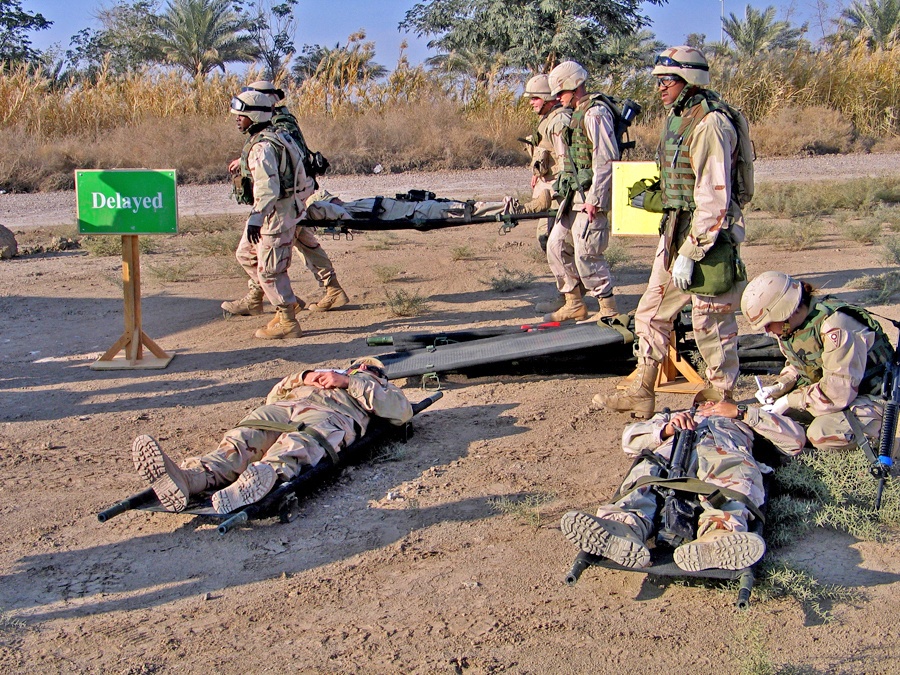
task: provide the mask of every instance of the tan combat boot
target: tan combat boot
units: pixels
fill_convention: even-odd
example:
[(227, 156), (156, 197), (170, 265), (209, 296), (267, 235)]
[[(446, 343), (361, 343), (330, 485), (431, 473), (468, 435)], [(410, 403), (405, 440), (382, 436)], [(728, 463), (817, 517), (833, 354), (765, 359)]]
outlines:
[(582, 292), (577, 288), (571, 292), (565, 294), (565, 304), (558, 310), (543, 317), (543, 322), (561, 322), (569, 320), (573, 320), (578, 321), (586, 318), (588, 314), (587, 309), (582, 300)]
[(243, 506), (257, 502), (270, 492), (278, 480), (275, 469), (268, 463), (257, 462), (249, 465), (236, 481), (227, 487), (212, 494), (211, 499), (213, 510), (219, 514), (228, 514)]
[(570, 541), (587, 553), (609, 559), (624, 567), (633, 568), (644, 568), (650, 564), (650, 550), (639, 534), (626, 524), (593, 516), (582, 512), (572, 511), (565, 514), (561, 520), (561, 530)]
[(334, 280), (332, 284), (326, 286), (326, 292), (324, 297), (315, 303), (311, 304), (308, 308), (309, 311), (316, 312), (322, 312), (327, 311), (341, 307), (349, 303), (349, 299), (343, 288)]
[(221, 305), (225, 318), (229, 318), (232, 316), (251, 316), (263, 314), (263, 299), (264, 295), (261, 288), (251, 288), (248, 293), (243, 297), (237, 300), (223, 302)]
[(711, 568), (733, 570), (739, 570), (751, 566), (762, 558), (766, 550), (765, 540), (757, 534), (746, 532), (733, 532), (720, 529), (715, 529), (706, 533), (694, 541), (679, 546), (672, 555), (678, 567), (687, 571), (699, 571)]
[(543, 314), (555, 312), (564, 306), (565, 302), (565, 296), (562, 294), (558, 294), (554, 300), (536, 303), (534, 309), (536, 314)]
[[(272, 319), (268, 323), (266, 327), (268, 329), (273, 329), (280, 321), (280, 315), (276, 312)], [(306, 307), (305, 303), (302, 299), (298, 298), (296, 303), (292, 303), (296, 316), (296, 312), (301, 311)]]
[(659, 368), (659, 364), (651, 360), (640, 363), (634, 373), (635, 377), (631, 380), (628, 387), (621, 392), (605, 395), (598, 394), (593, 397), (592, 404), (596, 407), (619, 412), (629, 412), (635, 417), (645, 419), (649, 418), (653, 415), (655, 407), (655, 385)]
[(168, 511), (179, 512), (185, 509), (192, 495), (201, 493), (214, 484), (214, 476), (200, 469), (184, 469), (180, 467), (162, 451), (157, 441), (148, 435), (141, 435), (135, 438), (132, 448), (132, 458), (136, 470), (153, 490), (163, 507)]
[(255, 332), (255, 337), (262, 339), (272, 339), (295, 338), (302, 337), (302, 330), (296, 318), (296, 311), (293, 306), (277, 308), (275, 320), (272, 321), (264, 327), (259, 329)]
[(598, 298), (599, 308), (598, 312), (592, 315), (587, 321), (593, 321), (598, 322), (602, 319), (617, 316), (619, 313), (614, 295), (610, 295), (610, 296)]

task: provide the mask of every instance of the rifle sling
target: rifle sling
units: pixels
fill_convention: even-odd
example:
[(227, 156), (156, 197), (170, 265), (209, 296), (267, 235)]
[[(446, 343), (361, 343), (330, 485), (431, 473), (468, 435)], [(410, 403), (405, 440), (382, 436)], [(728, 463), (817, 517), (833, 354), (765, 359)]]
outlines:
[(281, 423), (273, 421), (263, 420), (245, 420), (238, 425), (239, 427), (255, 429), (267, 431), (275, 431), (284, 433), (297, 434), (307, 439), (325, 450), (335, 466), (340, 466), (340, 459), (337, 451), (329, 442), (326, 437), (314, 429), (301, 422), (295, 424), (289, 423)]
[(868, 460), (874, 464), (878, 463), (878, 457), (874, 451), (868, 438), (865, 433), (861, 423), (859, 419), (851, 409), (848, 408), (843, 411), (845, 417), (853, 432), (855, 442), (864, 452)]
[(747, 496), (734, 490), (714, 485), (693, 477), (675, 478), (662, 478), (654, 476), (642, 476), (625, 489), (621, 489), (612, 497), (611, 502), (616, 502), (634, 491), (647, 486), (656, 486), (704, 496), (714, 508), (721, 508), (727, 501), (737, 501), (743, 504), (761, 523), (765, 523), (765, 517), (758, 507), (749, 500)]

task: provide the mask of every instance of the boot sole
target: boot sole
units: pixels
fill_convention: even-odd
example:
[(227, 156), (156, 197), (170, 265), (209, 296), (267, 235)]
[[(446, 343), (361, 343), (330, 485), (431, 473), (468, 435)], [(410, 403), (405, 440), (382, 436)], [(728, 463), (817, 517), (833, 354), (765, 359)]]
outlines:
[(226, 302), (221, 305), (224, 319), (228, 319), (237, 316), (256, 316), (264, 314), (264, 310), (261, 306), (259, 309), (252, 309), (237, 311), (232, 311), (225, 307)]
[(745, 532), (732, 532), (713, 541), (705, 542), (692, 542), (678, 547), (673, 554), (674, 561), (678, 567), (686, 571), (699, 571), (713, 568), (731, 570), (739, 570), (751, 566), (762, 558), (766, 549), (764, 540), (760, 536)]
[(254, 464), (247, 467), (234, 483), (227, 487), (214, 493), (211, 497), (212, 507), (217, 514), (228, 514), (243, 506), (257, 502), (269, 492), (277, 481), (277, 475), (273, 467), (267, 464)]
[(139, 474), (149, 485), (153, 490), (163, 507), (170, 511), (177, 512), (183, 511), (187, 507), (188, 497), (186, 491), (179, 487), (166, 471), (165, 462), (162, 451), (156, 440), (147, 435), (141, 435), (135, 438), (132, 448), (132, 457), (135, 468)]
[(586, 552), (609, 559), (624, 567), (633, 568), (644, 568), (650, 564), (650, 552), (646, 546), (635, 541), (630, 536), (634, 534), (627, 525), (613, 521), (603, 520), (580, 512), (572, 511), (563, 515), (561, 522), (561, 530), (568, 540)]
[(273, 330), (267, 327), (262, 329), (257, 330), (254, 335), (256, 338), (263, 339), (273, 340), (289, 338), (299, 338), (303, 336), (302, 330), (298, 329), (289, 331), (284, 333), (279, 333), (273, 334), (267, 331)]

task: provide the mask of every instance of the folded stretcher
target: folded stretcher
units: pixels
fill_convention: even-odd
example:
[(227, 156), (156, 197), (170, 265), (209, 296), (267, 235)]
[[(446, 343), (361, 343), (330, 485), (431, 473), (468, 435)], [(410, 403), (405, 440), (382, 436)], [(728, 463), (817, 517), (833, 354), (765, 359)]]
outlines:
[[(301, 472), (291, 480), (280, 483), (262, 499), (228, 514), (218, 514), (212, 509), (209, 494), (193, 497), (187, 508), (179, 513), (224, 520), (217, 529), (222, 536), (238, 525), (254, 520), (277, 516), (282, 523), (291, 522), (296, 515), (300, 498), (306, 497), (322, 486), (325, 481), (340, 474), (344, 466), (358, 463), (375, 455), (379, 446), (392, 441), (406, 442), (413, 434), (412, 421), (398, 427), (385, 420), (373, 417), (364, 435), (339, 453), (340, 464), (335, 464), (328, 454), (314, 466), (304, 466)], [(171, 513), (162, 506), (151, 488), (147, 488), (97, 513), (98, 521), (103, 522), (129, 510), (139, 510)], [(412, 405), (414, 415), (426, 409), (442, 397), (441, 391), (435, 393)]]

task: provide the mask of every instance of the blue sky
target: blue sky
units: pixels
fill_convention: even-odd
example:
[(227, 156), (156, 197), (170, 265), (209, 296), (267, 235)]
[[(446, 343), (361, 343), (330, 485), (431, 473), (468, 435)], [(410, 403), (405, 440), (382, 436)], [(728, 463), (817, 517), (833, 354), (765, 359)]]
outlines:
[[(412, 0), (299, 0), (297, 12), (298, 26), (296, 45), (317, 43), (329, 46), (345, 42), (349, 34), (364, 28), (368, 38), (376, 42), (378, 62), (391, 69), (396, 63), (401, 40), (409, 41), (408, 55), (413, 63), (419, 63), (429, 55), (425, 42), (396, 29), (407, 10), (416, 3)], [(659, 39), (669, 44), (682, 44), (686, 35), (693, 32), (706, 34), (708, 40), (718, 40), (720, 33), (720, 16), (723, 0), (672, 0), (663, 8), (648, 6), (645, 10), (652, 22), (650, 28)], [(34, 33), (32, 39), (35, 46), (42, 49), (58, 43), (64, 50), (68, 46), (70, 37), (84, 27), (95, 27), (94, 13), (101, 3), (112, 5), (114, 0), (22, 0), (25, 10), (39, 12), (55, 23), (50, 30)], [(808, 21), (810, 25), (809, 38), (815, 41), (822, 37), (823, 31), (817, 12), (817, 6), (825, 6), (825, 17), (835, 17), (846, 3), (839, 0), (764, 0), (750, 3), (759, 10), (771, 5), (777, 7), (779, 19), (789, 18), (796, 26)], [(724, 0), (725, 14), (743, 16), (747, 0)]]

